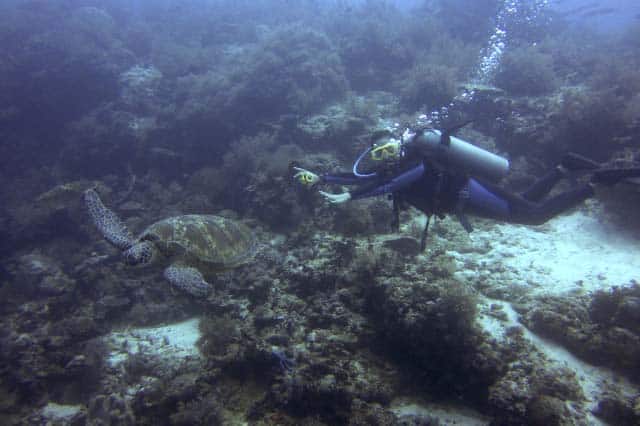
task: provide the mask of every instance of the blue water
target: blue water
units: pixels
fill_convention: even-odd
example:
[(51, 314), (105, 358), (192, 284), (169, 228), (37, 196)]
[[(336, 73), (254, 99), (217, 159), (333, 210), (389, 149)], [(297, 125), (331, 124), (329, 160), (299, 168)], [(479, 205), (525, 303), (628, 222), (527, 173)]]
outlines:
[[(0, 0), (0, 426), (14, 424), (255, 424), (268, 425), (435, 424), (428, 417), (445, 415), (437, 406), (425, 411), (416, 401), (439, 401), (479, 412), (480, 424), (532, 424), (543, 424), (546, 408), (569, 422), (592, 414), (576, 389), (579, 376), (552, 370), (519, 336), (540, 333), (583, 359), (612, 369), (624, 379), (640, 378), (640, 290), (635, 242), (618, 244), (616, 234), (640, 235), (640, 194), (622, 185), (603, 188), (590, 160), (557, 163), (574, 151), (614, 169), (640, 163), (640, 0)], [(553, 190), (580, 205), (542, 226), (503, 224), (504, 214), (485, 220), (470, 216), (479, 193), (459, 178), (481, 178), (482, 165), (507, 174), (502, 181), (489, 183), (481, 201), (510, 202), (541, 176), (566, 181)], [(362, 172), (396, 173), (403, 166), (395, 155), (424, 166), (431, 174), (403, 180), (392, 195), (362, 199), (330, 181), (359, 183), (343, 175), (363, 151)], [(598, 415), (613, 424), (640, 424), (633, 400), (608, 390), (591, 401), (605, 408)], [(431, 127), (456, 131), (416, 159), (399, 145)], [(218, 215), (243, 226), (197, 227), (197, 215)], [(373, 142), (389, 137), (385, 162), (367, 155)], [(517, 204), (528, 213), (545, 212), (542, 199)], [(487, 329), (513, 341), (494, 342), (476, 328), (478, 318)], [(470, 237), (462, 226), (469, 220), (475, 229)], [(464, 140), (504, 159), (472, 149)], [(359, 194), (383, 192), (363, 185)], [(153, 258), (160, 264), (128, 265)], [(219, 247), (221, 256), (203, 249)]]
[(640, 1), (636, 0), (604, 0), (600, 1), (586, 0), (550, 0), (549, 5), (551, 9), (564, 15), (571, 23), (583, 25), (603, 31), (621, 31), (640, 20)]

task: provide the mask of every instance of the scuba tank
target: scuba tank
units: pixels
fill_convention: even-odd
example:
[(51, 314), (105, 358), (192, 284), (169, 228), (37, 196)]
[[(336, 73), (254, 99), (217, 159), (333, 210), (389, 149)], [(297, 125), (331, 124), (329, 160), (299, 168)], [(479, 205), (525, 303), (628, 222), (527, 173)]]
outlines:
[(403, 137), (406, 150), (416, 150), (423, 156), (446, 170), (454, 169), (479, 178), (483, 178), (493, 181), (498, 181), (509, 172), (509, 160), (485, 150), (461, 139), (450, 135), (451, 131), (441, 131), (433, 129), (425, 129), (412, 134), (406, 131)]

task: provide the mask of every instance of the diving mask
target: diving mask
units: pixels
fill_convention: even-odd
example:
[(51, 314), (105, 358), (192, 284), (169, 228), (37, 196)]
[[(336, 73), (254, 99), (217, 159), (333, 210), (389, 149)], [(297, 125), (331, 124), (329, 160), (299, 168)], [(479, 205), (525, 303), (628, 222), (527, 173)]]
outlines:
[(374, 144), (370, 151), (371, 159), (375, 161), (382, 161), (390, 159), (395, 159), (399, 157), (401, 153), (401, 141), (394, 139), (389, 139), (386, 143), (380, 144)]

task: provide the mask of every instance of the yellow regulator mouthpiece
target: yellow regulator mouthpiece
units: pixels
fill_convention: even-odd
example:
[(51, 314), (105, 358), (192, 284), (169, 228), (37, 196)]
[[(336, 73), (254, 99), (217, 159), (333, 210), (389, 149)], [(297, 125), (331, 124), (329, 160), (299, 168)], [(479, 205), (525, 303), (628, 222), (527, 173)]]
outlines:
[(293, 168), (296, 172), (293, 177), (295, 179), (301, 184), (307, 186), (312, 186), (317, 183), (321, 179), (318, 175), (305, 169), (298, 167)]

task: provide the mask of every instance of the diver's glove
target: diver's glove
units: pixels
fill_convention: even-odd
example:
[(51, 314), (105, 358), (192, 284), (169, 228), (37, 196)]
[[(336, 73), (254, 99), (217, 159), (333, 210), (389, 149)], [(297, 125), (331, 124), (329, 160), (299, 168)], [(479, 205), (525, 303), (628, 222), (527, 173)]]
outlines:
[(316, 174), (308, 170), (298, 167), (292, 167), (297, 172), (293, 175), (293, 179), (297, 180), (301, 184), (309, 187), (313, 186), (320, 181), (320, 177)]
[(349, 201), (351, 198), (351, 194), (348, 192), (337, 194), (328, 193), (323, 191), (319, 191), (322, 196), (329, 202), (333, 204), (340, 204)]

